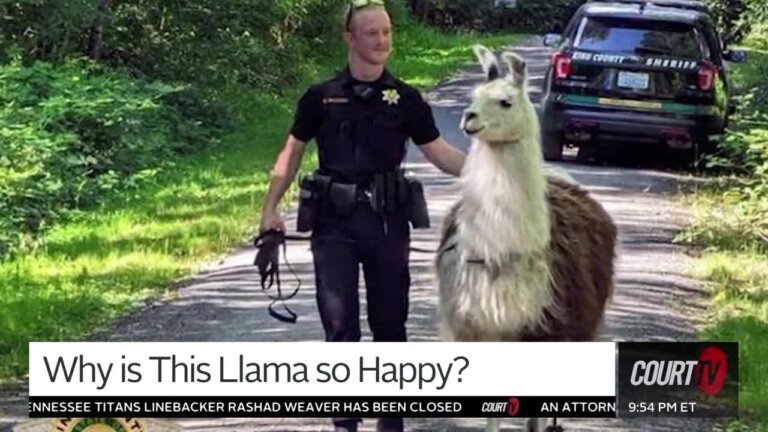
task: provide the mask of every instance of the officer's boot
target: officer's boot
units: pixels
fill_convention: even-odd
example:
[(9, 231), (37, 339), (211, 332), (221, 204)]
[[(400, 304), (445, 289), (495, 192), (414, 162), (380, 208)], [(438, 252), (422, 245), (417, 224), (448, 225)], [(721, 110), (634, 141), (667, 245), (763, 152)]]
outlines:
[(404, 432), (404, 423), (402, 418), (379, 418), (377, 422), (376, 432)]

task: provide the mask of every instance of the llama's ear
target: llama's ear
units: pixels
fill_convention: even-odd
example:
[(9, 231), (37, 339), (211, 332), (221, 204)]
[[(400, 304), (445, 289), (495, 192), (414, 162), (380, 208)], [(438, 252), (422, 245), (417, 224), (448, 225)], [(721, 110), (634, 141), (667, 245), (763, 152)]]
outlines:
[(477, 44), (473, 46), (473, 50), (486, 75), (488, 80), (492, 81), (496, 79), (500, 76), (500, 72), (497, 58), (494, 53), (482, 45)]
[(510, 70), (510, 74), (512, 82), (516, 87), (522, 88), (525, 84), (527, 80), (527, 63), (518, 55), (511, 52), (505, 52), (502, 56), (503, 60), (508, 64)]

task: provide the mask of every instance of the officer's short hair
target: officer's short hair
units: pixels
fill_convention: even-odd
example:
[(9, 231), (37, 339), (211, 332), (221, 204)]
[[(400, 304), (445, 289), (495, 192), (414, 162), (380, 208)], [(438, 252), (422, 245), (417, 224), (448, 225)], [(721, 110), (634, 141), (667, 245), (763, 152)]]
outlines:
[(351, 0), (347, 9), (345, 17), (345, 31), (351, 31), (351, 27), (352, 19), (356, 12), (363, 9), (370, 7), (378, 7), (385, 8), (385, 0)]

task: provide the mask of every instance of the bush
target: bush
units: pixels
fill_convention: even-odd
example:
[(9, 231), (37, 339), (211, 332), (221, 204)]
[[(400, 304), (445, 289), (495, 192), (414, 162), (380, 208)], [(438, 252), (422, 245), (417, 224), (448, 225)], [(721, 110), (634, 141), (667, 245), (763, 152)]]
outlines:
[[(210, 87), (232, 84), (247, 84), (270, 91), (278, 91), (297, 81), (301, 75), (300, 65), (310, 55), (319, 53), (338, 29), (338, 21), (327, 18), (339, 15), (347, 0), (201, 0), (193, 2), (180, 2), (173, 0), (128, 0), (114, 3), (103, 21), (103, 41), (100, 60), (112, 66), (127, 66), (137, 77), (178, 82), (188, 82)], [(26, 0), (0, 6), (0, 51), (11, 46), (20, 47), (24, 59), (58, 62), (72, 56), (79, 56), (88, 52), (88, 41), (98, 16), (96, 0)]]
[[(733, 174), (726, 185), (726, 189), (722, 196), (723, 206), (728, 209), (715, 217), (709, 218), (697, 227), (696, 238), (704, 238), (722, 247), (740, 250), (749, 250), (756, 249), (768, 252), (768, 87), (763, 78), (768, 75), (768, 55), (752, 50), (747, 63), (740, 65), (734, 79), (748, 90), (740, 99), (737, 111), (731, 120), (731, 124), (724, 140), (720, 144), (718, 153), (709, 157), (706, 164), (709, 168), (721, 173)], [(760, 27), (755, 25), (753, 32)]]
[(723, 39), (728, 43), (740, 43), (744, 38), (766, 38), (766, 26), (768, 23), (768, 3), (764, 0), (706, 0), (709, 10), (717, 27), (722, 33)]
[(747, 10), (747, 0), (707, 0), (706, 2), (710, 13), (716, 26), (720, 30), (722, 37), (726, 43), (732, 43), (741, 40), (749, 30), (749, 23), (745, 14)]
[(6, 1), (0, 2), (0, 54), (9, 46), (19, 47), (24, 59), (56, 62), (61, 61), (74, 54), (79, 56), (85, 53), (87, 34), (96, 17), (96, 2), (92, 0), (17, 0), (12, 2)]
[[(736, 114), (731, 117), (731, 126), (727, 132), (725, 140), (720, 144), (720, 152), (709, 160), (709, 167), (730, 171), (747, 176), (753, 182), (768, 184), (768, 84), (764, 81), (768, 73), (768, 54), (760, 51), (768, 48), (768, 4), (762, 0), (710, 0), (710, 6), (717, 15), (717, 19), (723, 27), (734, 22), (739, 29), (731, 31), (731, 35), (740, 35), (742, 44), (752, 48), (749, 53), (747, 62), (734, 68), (734, 80), (745, 92), (739, 96), (739, 104)], [(731, 6), (732, 10), (722, 9)]]
[(517, 31), (540, 32), (561, 31), (572, 17), (574, 13), (586, 0), (555, 0), (544, 2), (537, 0), (518, 0), (514, 8), (509, 9), (496, 6), (494, 1), (476, 0), (437, 0), (430, 2), (428, 9), (429, 20), (434, 24), (441, 27), (458, 27), (479, 30), (490, 30), (513, 29)]
[(513, 28), (519, 28), (541, 33), (542, 32), (562, 32), (578, 8), (586, 2), (583, 0), (555, 0), (547, 2), (543, 2), (532, 0), (518, 0), (518, 4), (516, 8), (511, 11), (511, 24)]
[(87, 62), (71, 60), (58, 67), (40, 61), (28, 67), (16, 60), (0, 68), (0, 229), (0, 256), (22, 245), (24, 239), (33, 237), (57, 221), (71, 209), (88, 207), (96, 204), (106, 191), (129, 187), (134, 177), (170, 158), (175, 153), (211, 140), (211, 130), (203, 126), (185, 103), (200, 99), (181, 87), (174, 87), (162, 83), (138, 81), (118, 72), (108, 72)]

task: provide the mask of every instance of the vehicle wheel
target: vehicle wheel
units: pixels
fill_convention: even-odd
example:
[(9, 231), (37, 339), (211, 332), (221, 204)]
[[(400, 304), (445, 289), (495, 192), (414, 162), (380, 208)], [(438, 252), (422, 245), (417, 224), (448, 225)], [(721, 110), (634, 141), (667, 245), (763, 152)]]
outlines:
[(698, 171), (701, 165), (702, 153), (702, 143), (699, 141), (694, 141), (689, 149), (673, 149), (670, 162), (677, 169)]
[(708, 140), (702, 140), (694, 143), (690, 156), (692, 160), (692, 165), (694, 169), (702, 168), (704, 163), (705, 158), (713, 154), (717, 151), (717, 143), (714, 143)]
[(542, 147), (544, 159), (547, 161), (558, 161), (562, 160), (563, 150), (563, 137), (562, 133), (554, 132), (543, 133), (542, 140)]

